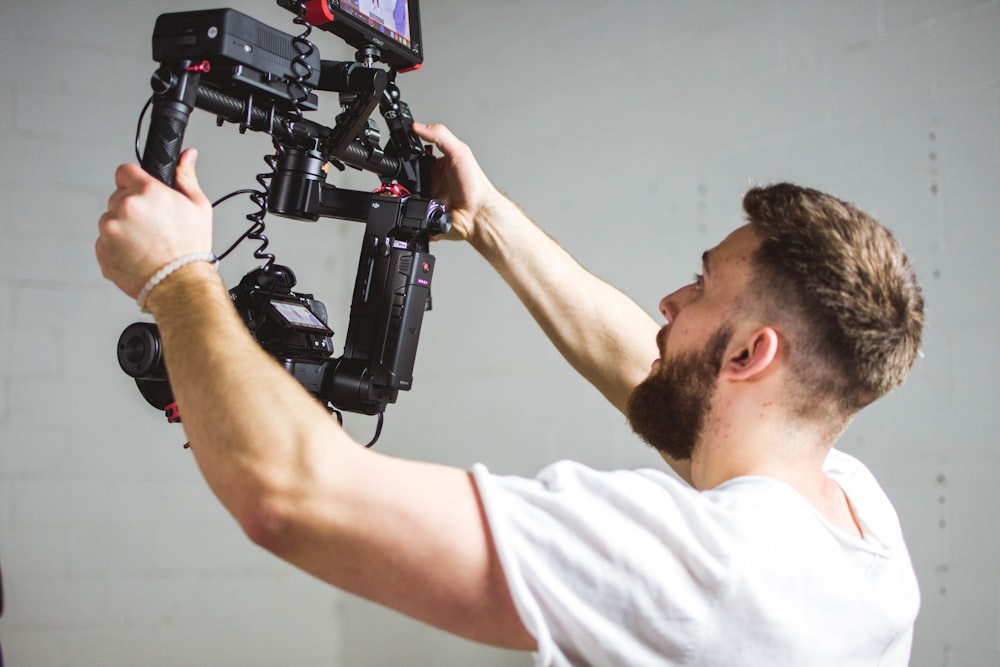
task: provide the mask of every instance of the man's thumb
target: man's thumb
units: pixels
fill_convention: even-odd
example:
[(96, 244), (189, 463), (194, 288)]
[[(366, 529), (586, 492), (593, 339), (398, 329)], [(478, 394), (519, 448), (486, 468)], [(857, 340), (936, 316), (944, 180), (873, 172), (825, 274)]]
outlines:
[(192, 147), (183, 151), (179, 159), (175, 176), (175, 188), (196, 203), (201, 203), (207, 200), (199, 185), (196, 173), (197, 150)]

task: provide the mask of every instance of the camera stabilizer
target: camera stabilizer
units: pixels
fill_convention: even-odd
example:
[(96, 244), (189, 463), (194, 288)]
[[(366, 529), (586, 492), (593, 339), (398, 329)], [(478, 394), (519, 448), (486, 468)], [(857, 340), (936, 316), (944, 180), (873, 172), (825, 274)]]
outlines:
[[(278, 0), (278, 4), (295, 13), (294, 22), (305, 29), (299, 37), (286, 34), (229, 8), (164, 14), (157, 19), (153, 36), (153, 58), (161, 64), (154, 74), (151, 119), (141, 163), (146, 171), (172, 186), (190, 113), (197, 107), (216, 115), (219, 126), (227, 122), (271, 135), (276, 153), (264, 158), (272, 171), (256, 178), (264, 189), (251, 197), (262, 209), (246, 217), (257, 225), (242, 236), (263, 242), (254, 257), (268, 260), (229, 291), (236, 307), (256, 340), (312, 394), (332, 409), (380, 416), (400, 391), (411, 389), (413, 367), (424, 309), (429, 309), (434, 257), (428, 251), (430, 236), (447, 232), (451, 225), (440, 202), (429, 198), (432, 157), (412, 131), (413, 118), (395, 83), (396, 72), (419, 68), (422, 61), (417, 0), (397, 0), (391, 28), (381, 16), (364, 14), (351, 0)], [(308, 222), (325, 216), (366, 223), (359, 260), (343, 356), (333, 358), (332, 332), (326, 325), (326, 307), (311, 294), (295, 293), (295, 274), (263, 251), (268, 242), (261, 232), (265, 212)], [(124, 329), (118, 343), (118, 361), (150, 404), (167, 412), (168, 421), (180, 421), (164, 365), (157, 325), (139, 321)], [(307, 38), (314, 26), (334, 32), (359, 49), (354, 62), (325, 61)], [(341, 189), (326, 183), (328, 164), (375, 172), (383, 184), (375, 193)], [(339, 92), (342, 110), (332, 128), (303, 117), (319, 105), (313, 90)], [(390, 135), (384, 147), (371, 115), (378, 107)], [(387, 71), (374, 66), (377, 61), (391, 65)]]

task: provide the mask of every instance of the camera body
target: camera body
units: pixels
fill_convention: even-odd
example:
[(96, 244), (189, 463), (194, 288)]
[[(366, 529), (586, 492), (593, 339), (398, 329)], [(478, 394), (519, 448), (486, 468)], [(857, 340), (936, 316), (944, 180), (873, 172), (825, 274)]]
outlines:
[(333, 354), (333, 332), (327, 325), (327, 312), (324, 304), (309, 294), (292, 292), (296, 280), (291, 268), (274, 265), (268, 272), (258, 268), (245, 275), (238, 285), (230, 290), (230, 295), (239, 314), (257, 342), (274, 357), (314, 396), (320, 397), (329, 359)]
[[(428, 306), (435, 259), (429, 252), (429, 239), (451, 228), (443, 204), (429, 197), (432, 158), (412, 131), (413, 118), (395, 83), (396, 72), (418, 67), (422, 61), (416, 0), (398, 0), (405, 9), (392, 19), (406, 31), (395, 30), (337, 0), (278, 0), (278, 4), (296, 13), (295, 23), (306, 27), (301, 36), (286, 34), (232, 9), (204, 10), (160, 15), (153, 32), (153, 56), (161, 64), (152, 77), (153, 102), (142, 167), (171, 186), (189, 115), (196, 107), (215, 114), (219, 125), (230, 122), (245, 130), (269, 133), (277, 153), (266, 159), (273, 172), (257, 180), (265, 186), (266, 212), (297, 220), (312, 221), (325, 217), (363, 222), (366, 227), (359, 258), (343, 355), (336, 358), (325, 305), (310, 294), (295, 292), (296, 278), (290, 267), (273, 264), (273, 257), (262, 267), (251, 270), (229, 294), (253, 337), (312, 394), (333, 409), (380, 415), (401, 390), (409, 390), (423, 315)], [(156, 324), (137, 322), (123, 330), (118, 343), (118, 361), (148, 402), (179, 421), (162, 356), (162, 346)], [(324, 61), (308, 39), (312, 21), (359, 47), (357, 62)], [(383, 186), (373, 192), (340, 189), (326, 182), (329, 164), (371, 171), (379, 176)], [(314, 90), (339, 92), (343, 107), (332, 127), (308, 119), (304, 113), (318, 109), (319, 99)], [(370, 115), (378, 108), (390, 132), (384, 147), (370, 129)], [(388, 72), (375, 66), (376, 61), (390, 64)]]
[[(321, 396), (323, 378), (333, 353), (333, 332), (327, 325), (327, 311), (325, 305), (310, 294), (292, 292), (296, 282), (295, 274), (288, 267), (276, 265), (266, 272), (259, 268), (245, 275), (237, 286), (229, 290), (233, 303), (254, 338), (262, 348), (276, 358), (312, 395)], [(156, 408), (166, 410), (174, 401), (163, 356), (162, 342), (156, 324), (137, 322), (128, 326), (121, 334), (118, 345), (118, 360), (122, 370), (134, 378), (144, 398)]]

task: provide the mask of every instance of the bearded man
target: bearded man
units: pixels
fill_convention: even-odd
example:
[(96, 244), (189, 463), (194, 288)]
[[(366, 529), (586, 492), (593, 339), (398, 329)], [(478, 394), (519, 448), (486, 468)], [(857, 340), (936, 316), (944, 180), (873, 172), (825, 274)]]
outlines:
[(152, 312), (159, 325), (168, 372), (194, 454), (207, 482), (254, 542), (331, 584), (465, 637), (503, 647), (535, 651), (537, 665), (907, 665), (919, 598), (916, 581), (894, 509), (866, 467), (833, 447), (854, 413), (901, 383), (918, 354), (924, 305), (910, 265), (892, 234), (857, 208), (817, 191), (786, 184), (751, 190), (743, 200), (748, 222), (702, 255), (701, 274), (661, 300), (662, 327), (630, 299), (584, 269), (487, 180), (469, 148), (442, 126), (414, 125), (416, 132), (443, 153), (436, 166), (437, 193), (451, 211), (452, 236), (470, 242), (507, 281), (566, 359), (626, 415), (635, 432), (660, 452), (671, 469), (602, 472), (571, 462), (554, 463), (532, 479), (495, 476), (478, 464), (471, 472), (387, 457), (358, 446), (292, 378), (254, 343), (210, 263), (211, 207), (195, 180), (193, 150), (182, 155), (173, 192), (131, 164), (120, 166), (96, 247), (103, 274)]

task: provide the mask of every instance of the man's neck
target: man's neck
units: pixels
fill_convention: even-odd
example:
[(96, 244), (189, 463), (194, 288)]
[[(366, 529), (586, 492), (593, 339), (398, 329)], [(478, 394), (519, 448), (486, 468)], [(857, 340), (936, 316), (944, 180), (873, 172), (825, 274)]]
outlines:
[(788, 485), (814, 506), (822, 515), (845, 532), (860, 537), (862, 532), (844, 490), (823, 470), (824, 463), (832, 445), (801, 438), (756, 439), (749, 433), (746, 438), (743, 444), (707, 437), (700, 442), (691, 458), (691, 482), (699, 490), (712, 489), (734, 478), (746, 476), (760, 476), (773, 478)]

